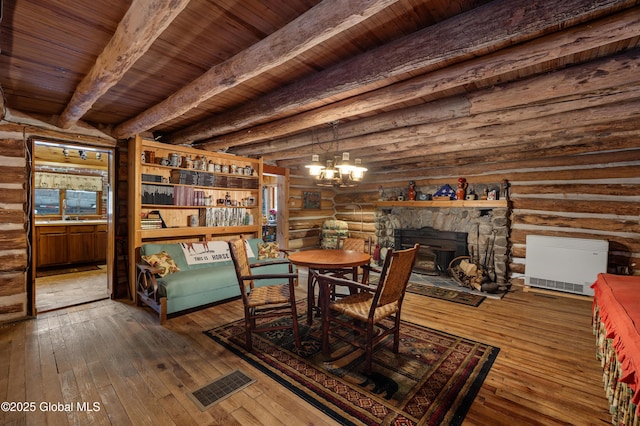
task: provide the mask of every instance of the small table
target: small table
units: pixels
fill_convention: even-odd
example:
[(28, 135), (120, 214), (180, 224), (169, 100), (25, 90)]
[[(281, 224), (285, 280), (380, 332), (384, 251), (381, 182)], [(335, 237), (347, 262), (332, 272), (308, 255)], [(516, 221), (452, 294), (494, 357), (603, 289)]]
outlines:
[(297, 266), (301, 266), (309, 268), (308, 284), (307, 311), (307, 323), (311, 325), (313, 317), (313, 310), (315, 305), (314, 284), (315, 284), (311, 270), (325, 270), (350, 268), (355, 268), (370, 263), (370, 255), (366, 253), (354, 251), (333, 249), (314, 249), (291, 253), (289, 256), (289, 261)]

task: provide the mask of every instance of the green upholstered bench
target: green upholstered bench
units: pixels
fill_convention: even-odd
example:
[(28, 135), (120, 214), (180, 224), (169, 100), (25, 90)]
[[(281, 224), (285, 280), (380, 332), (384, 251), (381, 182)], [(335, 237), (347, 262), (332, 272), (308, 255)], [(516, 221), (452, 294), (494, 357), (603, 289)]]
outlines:
[[(140, 254), (143, 259), (147, 257), (153, 265), (143, 262), (137, 263), (136, 293), (138, 305), (147, 304), (159, 314), (161, 323), (176, 315), (207, 307), (220, 302), (240, 297), (240, 289), (226, 240), (194, 243), (146, 243), (141, 246)], [(274, 258), (258, 259), (259, 245), (264, 242), (260, 239), (248, 239), (248, 254), (253, 269), (260, 267), (260, 274), (289, 273), (290, 263), (285, 258)], [(163, 274), (163, 270), (168, 264), (177, 266), (178, 271)], [(277, 284), (279, 280), (261, 280), (260, 285)], [(160, 258), (160, 263), (156, 262)]]

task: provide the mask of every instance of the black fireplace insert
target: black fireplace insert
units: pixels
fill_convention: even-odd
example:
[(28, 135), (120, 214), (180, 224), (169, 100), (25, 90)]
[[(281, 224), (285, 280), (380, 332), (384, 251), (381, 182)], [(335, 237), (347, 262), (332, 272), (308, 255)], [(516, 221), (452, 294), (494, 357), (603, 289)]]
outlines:
[(396, 249), (403, 249), (411, 247), (416, 243), (419, 243), (423, 252), (427, 253), (431, 253), (434, 258), (435, 267), (435, 271), (425, 271), (430, 272), (444, 273), (447, 269), (449, 264), (455, 257), (468, 255), (467, 236), (466, 232), (441, 231), (430, 227), (425, 227), (418, 229), (394, 229), (394, 245)]

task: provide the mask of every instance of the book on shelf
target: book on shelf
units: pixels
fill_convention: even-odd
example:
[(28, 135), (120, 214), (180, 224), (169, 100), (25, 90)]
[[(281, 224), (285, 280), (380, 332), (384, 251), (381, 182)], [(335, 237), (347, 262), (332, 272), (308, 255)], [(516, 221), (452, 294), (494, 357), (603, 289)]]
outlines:
[(172, 205), (174, 204), (174, 192), (172, 187), (150, 184), (142, 184), (141, 186), (142, 204), (149, 204)]
[[(148, 212), (146, 217), (147, 223), (148, 223), (152, 222), (156, 224), (160, 224), (161, 225), (156, 228), (153, 229), (161, 228), (167, 228), (166, 224), (164, 220), (161, 215), (160, 211), (156, 210), (155, 210)], [(142, 224), (145, 224), (145, 218), (142, 219)]]
[(145, 230), (148, 229), (161, 229), (162, 227), (162, 221), (159, 219), (154, 219), (142, 218), (141, 221), (141, 229)]

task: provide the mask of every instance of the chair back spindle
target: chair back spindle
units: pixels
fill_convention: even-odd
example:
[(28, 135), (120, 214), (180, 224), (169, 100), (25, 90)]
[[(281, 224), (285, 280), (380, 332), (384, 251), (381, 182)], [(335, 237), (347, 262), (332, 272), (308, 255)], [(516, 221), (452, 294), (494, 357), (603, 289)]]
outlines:
[(245, 245), (246, 244), (244, 239), (240, 238), (229, 243), (232, 254), (236, 261), (235, 264), (236, 273), (243, 298), (254, 288), (254, 282), (250, 279), (244, 279), (241, 277), (247, 277), (251, 275), (250, 264)]

